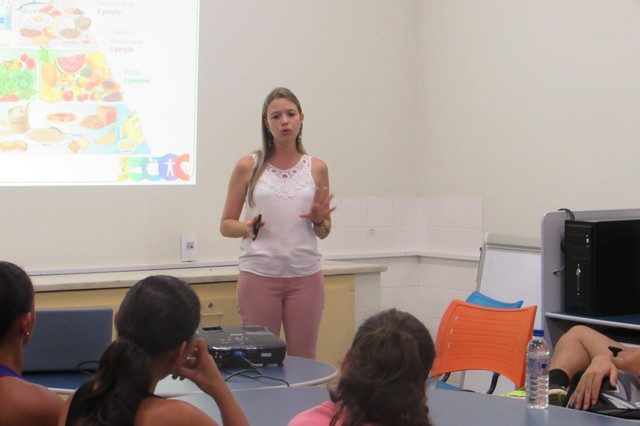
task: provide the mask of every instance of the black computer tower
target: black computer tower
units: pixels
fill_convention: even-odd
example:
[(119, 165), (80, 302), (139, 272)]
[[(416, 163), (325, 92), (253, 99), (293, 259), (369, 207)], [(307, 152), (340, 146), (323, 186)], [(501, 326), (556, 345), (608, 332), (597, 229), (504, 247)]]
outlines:
[(640, 313), (640, 219), (622, 219), (620, 220), (569, 220), (565, 222), (564, 257), (565, 262), (564, 275), (564, 309), (566, 313), (590, 316), (607, 316)]

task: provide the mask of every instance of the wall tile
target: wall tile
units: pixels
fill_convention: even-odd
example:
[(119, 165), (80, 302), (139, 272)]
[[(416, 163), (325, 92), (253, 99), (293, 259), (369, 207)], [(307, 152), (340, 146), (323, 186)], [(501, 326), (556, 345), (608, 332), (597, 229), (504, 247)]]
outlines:
[(401, 288), (385, 288), (381, 289), (381, 308), (383, 309), (394, 308), (412, 313), (417, 312), (418, 308), (418, 287), (403, 287)]
[(437, 226), (427, 226), (420, 234), (420, 241), (423, 247), (426, 252), (439, 253), (446, 253), (447, 242), (446, 237), (446, 232), (444, 228)]
[(363, 228), (367, 226), (366, 222), (368, 217), (367, 208), (367, 199), (364, 197), (346, 197), (341, 200), (339, 208), (334, 211), (332, 218), (335, 214), (337, 224), (338, 222), (341, 228)]
[(446, 227), (448, 228), (443, 228), (445, 233), (444, 238), (445, 239), (443, 249), (445, 253), (461, 253), (465, 245), (464, 232), (463, 228), (458, 228)]
[(438, 318), (422, 318), (416, 315), (417, 318), (425, 324), (431, 335), (433, 340), (435, 341), (437, 334), (440, 321), (440, 319)]
[(366, 228), (350, 228), (346, 229), (333, 229), (330, 236), (324, 240), (318, 240), (318, 246), (320, 251), (324, 256), (337, 255), (346, 255), (355, 254), (353, 255), (367, 253), (369, 238), (368, 233)]
[(419, 263), (417, 257), (399, 257), (386, 260), (387, 271), (382, 274), (381, 281), (381, 288), (387, 288), (412, 287), (418, 287), (420, 283), (420, 278)]
[(342, 198), (338, 197), (334, 197), (331, 202), (331, 207), (337, 208), (331, 213), (332, 223), (332, 229), (339, 229), (344, 228), (344, 224), (342, 222), (343, 213), (342, 202)]
[(393, 199), (393, 225), (397, 227), (414, 226), (419, 225), (418, 219), (419, 211), (419, 203), (417, 197), (405, 196), (395, 196)]
[(390, 227), (370, 227), (365, 229), (366, 237), (366, 253), (386, 253), (394, 251), (393, 241), (394, 235), (394, 229)]
[(479, 230), (483, 230), (484, 226), (483, 221), (483, 203), (481, 197), (465, 197), (465, 212), (463, 224), (463, 227), (473, 229)]
[(417, 231), (417, 227), (413, 226), (394, 226), (393, 231), (392, 250), (399, 252), (423, 250), (422, 245), (419, 241), (419, 234)]
[(484, 241), (484, 232), (480, 229), (463, 229), (464, 236), (464, 240), (462, 248), (461, 246), (461, 251), (470, 255), (475, 256), (480, 256), (480, 249), (483, 245)]
[(456, 260), (452, 259), (422, 259), (420, 265), (420, 282), (421, 286), (431, 288), (441, 288), (469, 293), (476, 289), (477, 267), (477, 262)]
[(420, 225), (436, 227), (444, 226), (444, 201), (442, 197), (420, 197)]
[(464, 227), (467, 206), (466, 197), (454, 196), (443, 197), (444, 206), (443, 215), (443, 223), (445, 227), (455, 227), (460, 228)]
[(389, 197), (367, 197), (367, 210), (368, 218), (366, 223), (368, 227), (393, 227), (393, 200)]

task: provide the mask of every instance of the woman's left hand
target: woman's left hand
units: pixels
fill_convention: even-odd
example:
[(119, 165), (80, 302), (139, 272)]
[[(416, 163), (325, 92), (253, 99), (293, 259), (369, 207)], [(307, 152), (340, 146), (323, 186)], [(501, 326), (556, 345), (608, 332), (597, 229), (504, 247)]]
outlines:
[(337, 207), (331, 207), (330, 205), (333, 195), (329, 193), (329, 188), (325, 186), (323, 187), (316, 187), (312, 204), (310, 210), (300, 215), (299, 217), (308, 219), (316, 223), (320, 223), (329, 217), (330, 213), (334, 211)]

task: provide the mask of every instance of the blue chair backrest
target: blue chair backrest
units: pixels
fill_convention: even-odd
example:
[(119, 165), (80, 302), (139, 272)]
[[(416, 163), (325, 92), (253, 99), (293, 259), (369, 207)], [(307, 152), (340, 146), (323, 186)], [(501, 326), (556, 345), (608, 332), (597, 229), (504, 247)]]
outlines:
[(481, 306), (494, 308), (513, 309), (521, 308), (523, 304), (524, 300), (519, 300), (515, 302), (505, 302), (494, 299), (487, 296), (477, 291), (474, 291), (469, 295), (465, 301), (469, 303), (474, 304)]

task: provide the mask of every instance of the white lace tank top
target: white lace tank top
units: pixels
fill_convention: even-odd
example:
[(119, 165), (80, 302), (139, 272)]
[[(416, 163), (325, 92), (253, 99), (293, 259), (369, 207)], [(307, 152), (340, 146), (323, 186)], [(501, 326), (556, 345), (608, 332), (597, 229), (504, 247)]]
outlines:
[(321, 256), (317, 249), (317, 240), (309, 220), (299, 216), (310, 209), (316, 186), (311, 173), (311, 156), (304, 155), (294, 167), (284, 171), (268, 163), (254, 190), (254, 206), (250, 207), (247, 197), (245, 201), (245, 221), (261, 213), (265, 225), (260, 229), (256, 241), (249, 237), (242, 238), (239, 270), (267, 277), (299, 277), (314, 274), (321, 269), (320, 262)]

